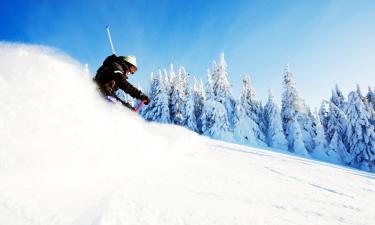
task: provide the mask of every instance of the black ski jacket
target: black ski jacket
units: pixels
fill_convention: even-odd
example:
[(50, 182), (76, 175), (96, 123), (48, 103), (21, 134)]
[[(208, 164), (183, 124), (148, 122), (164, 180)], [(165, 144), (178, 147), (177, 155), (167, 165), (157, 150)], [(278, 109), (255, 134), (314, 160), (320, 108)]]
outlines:
[(117, 56), (113, 54), (105, 59), (102, 66), (98, 69), (94, 81), (97, 83), (102, 94), (106, 96), (110, 96), (114, 97), (119, 100), (124, 104), (124, 102), (119, 99), (115, 94), (118, 89), (122, 89), (126, 93), (133, 97), (138, 99), (142, 99), (145, 95), (139, 90), (129, 83), (125, 74), (128, 69), (128, 67), (126, 64), (119, 61)]

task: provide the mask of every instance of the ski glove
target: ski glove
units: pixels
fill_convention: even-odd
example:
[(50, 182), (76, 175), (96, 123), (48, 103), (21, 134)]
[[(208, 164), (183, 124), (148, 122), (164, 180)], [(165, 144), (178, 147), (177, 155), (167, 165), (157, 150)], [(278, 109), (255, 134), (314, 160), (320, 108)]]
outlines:
[(144, 101), (144, 104), (147, 105), (149, 104), (150, 100), (148, 97), (147, 95), (146, 97), (146, 95), (142, 93), (140, 96), (140, 100)]

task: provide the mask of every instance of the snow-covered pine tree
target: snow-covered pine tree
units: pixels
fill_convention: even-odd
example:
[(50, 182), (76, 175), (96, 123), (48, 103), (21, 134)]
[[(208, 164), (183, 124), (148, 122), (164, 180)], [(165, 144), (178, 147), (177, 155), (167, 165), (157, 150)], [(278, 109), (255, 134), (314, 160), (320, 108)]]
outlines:
[(223, 104), (219, 102), (212, 100), (206, 100), (203, 108), (203, 112), (201, 117), (202, 125), (202, 131), (204, 135), (220, 140), (231, 141), (233, 140), (233, 136), (229, 129), (229, 123), (226, 110)]
[(203, 109), (205, 98), (205, 94), (203, 85), (203, 81), (201, 79), (199, 85), (195, 77), (194, 78), (193, 98), (194, 100), (194, 114), (196, 119), (197, 127), (197, 132), (201, 134), (202, 132), (202, 124), (200, 119), (203, 111)]
[(218, 63), (213, 63), (213, 76), (212, 74), (213, 80), (213, 90), (215, 98), (215, 100), (224, 104), (227, 102), (232, 95), (231, 90), (231, 86), (229, 82), (228, 77), (227, 64), (224, 57), (224, 53), (220, 53), (220, 59)]
[(198, 131), (197, 126), (196, 118), (194, 112), (194, 96), (192, 88), (188, 78), (186, 78), (184, 94), (185, 98), (184, 97), (183, 108), (183, 125), (191, 130), (196, 132)]
[(206, 92), (206, 99), (209, 100), (214, 100), (213, 88), (213, 84), (212, 75), (210, 71), (211, 70), (207, 70), (207, 77), (206, 90), (205, 94)]
[(248, 117), (242, 105), (241, 103), (240, 105), (240, 100), (238, 100), (238, 104), (237, 102), (235, 109), (234, 122), (234, 138), (236, 142), (240, 144), (250, 145), (259, 145), (259, 141), (255, 136), (253, 129), (254, 126), (257, 126), (253, 120)]
[(375, 171), (375, 136), (374, 127), (369, 123), (368, 119), (368, 115), (365, 110), (363, 102), (361, 98), (357, 92), (350, 92), (348, 100), (347, 115), (349, 124), (347, 130), (347, 134), (350, 158), (348, 159), (349, 165), (363, 169), (369, 171)]
[(174, 84), (176, 80), (176, 75), (174, 69), (174, 65), (172, 64), (170, 64), (170, 67), (168, 75), (168, 79), (170, 84)]
[(264, 119), (266, 127), (266, 142), (268, 146), (275, 148), (286, 150), (288, 149), (288, 144), (285, 138), (285, 136), (283, 132), (282, 124), (279, 107), (275, 104), (274, 97), (271, 90), (269, 90), (269, 96), (268, 101), (265, 106), (264, 109)]
[(368, 102), (372, 104), (374, 107), (375, 105), (375, 93), (373, 89), (372, 90), (371, 86), (368, 87), (368, 92), (366, 96)]
[[(167, 96), (168, 108), (169, 114), (170, 112), (169, 103), (171, 102), (171, 98), (170, 100), (171, 94), (171, 84), (169, 80), (169, 76), (166, 69), (163, 69), (162, 73), (161, 77), (162, 76), (163, 85), (164, 87), (166, 96)], [(170, 119), (170, 114), (169, 116), (169, 121)]]
[(171, 91), (171, 86), (169, 81), (169, 77), (167, 72), (166, 69), (163, 69), (162, 76), (163, 79), (162, 79), (164, 83), (164, 88), (165, 86), (166, 93), (168, 96), (168, 102), (169, 100), (169, 94)]
[(176, 82), (176, 86), (174, 92), (173, 91), (172, 96), (171, 103), (172, 101), (171, 108), (171, 118), (173, 118), (173, 123), (176, 124), (184, 126), (184, 104), (186, 100), (185, 101), (186, 81), (186, 72), (185, 68), (181, 66), (179, 69), (178, 75), (178, 79)]
[(166, 92), (162, 76), (156, 76), (152, 73), (151, 72), (150, 98), (150, 102), (144, 110), (143, 115), (146, 120), (159, 122), (162, 123), (170, 123), (169, 111), (168, 104), (168, 96)]
[(225, 60), (224, 53), (221, 53), (220, 56), (219, 62), (213, 62), (213, 70), (211, 78), (212, 78), (212, 88), (214, 100), (218, 102), (223, 104), (227, 112), (228, 120), (230, 124), (233, 124), (233, 119), (235, 103), (231, 90), (231, 85), (228, 79), (228, 73), (227, 64)]
[(375, 109), (373, 108), (373, 104), (370, 102), (371, 98), (369, 99), (368, 96), (371, 95), (370, 89), (369, 87), (369, 91), (366, 96), (363, 95), (359, 84), (357, 84), (356, 91), (358, 94), (363, 103), (365, 109), (368, 115), (368, 119), (371, 125), (375, 126)]
[(291, 98), (294, 100), (292, 100), (294, 107), (296, 119), (300, 127), (302, 138), (305, 148), (308, 152), (312, 152), (315, 148), (314, 144), (314, 140), (313, 140), (316, 135), (316, 133), (315, 124), (313, 123), (314, 119), (314, 117), (309, 107), (304, 101), (304, 100), (300, 98), (297, 91), (296, 86), (292, 72), (291, 72), (288, 63), (285, 68), (285, 71), (284, 78), (287, 77), (286, 79), (290, 81), (290, 87), (294, 97)]
[(231, 90), (231, 86), (228, 80), (227, 66), (224, 58), (224, 54), (221, 54), (219, 64), (213, 61), (212, 72), (208, 71), (207, 83), (206, 90), (206, 100), (205, 100), (202, 114), (200, 118), (200, 122), (202, 126), (202, 133), (208, 136), (218, 139), (231, 141), (233, 138), (233, 123), (234, 107), (235, 103), (232, 97)]
[(332, 101), (329, 106), (329, 112), (328, 116), (327, 125), (326, 137), (328, 145), (327, 151), (327, 155), (333, 159), (337, 159), (337, 161), (342, 161), (346, 162), (348, 158), (350, 158), (347, 151), (347, 147), (346, 132), (348, 124), (347, 118), (344, 112), (335, 104)]
[(304, 145), (302, 134), (299, 124), (295, 119), (291, 119), (286, 125), (284, 132), (286, 134), (288, 143), (288, 150), (302, 156), (308, 156), (308, 153)]
[(315, 120), (314, 121), (316, 134), (314, 138), (314, 152), (318, 153), (322, 153), (326, 150), (327, 146), (327, 143), (324, 131), (324, 129), (320, 121), (319, 115), (318, 114), (317, 109), (315, 109), (314, 116)]
[[(217, 118), (218, 118), (217, 113), (217, 108), (221, 108), (225, 106), (219, 107), (214, 107), (216, 106), (216, 102), (214, 98), (213, 87), (213, 83), (214, 83), (213, 79), (212, 74), (209, 69), (208, 71), (207, 69), (207, 78), (206, 89), (205, 94), (206, 92), (206, 98), (203, 104), (203, 107), (201, 116), (199, 119), (201, 126), (201, 131), (203, 135), (209, 136), (214, 135), (215, 129), (217, 129), (219, 125), (215, 125), (216, 122), (219, 122)], [(220, 113), (225, 113), (225, 115), (223, 115), (223, 119), (224, 123), (221, 125), (225, 125), (220, 129), (224, 131), (220, 133), (224, 133), (228, 131), (229, 127), (229, 123), (226, 115), (226, 111), (224, 110), (225, 111)], [(213, 62), (214, 66), (215, 68), (216, 62)], [(216, 136), (220, 136), (219, 134)]]
[(176, 82), (177, 84), (176, 75), (174, 69), (174, 65), (172, 64), (170, 64), (170, 67), (168, 75), (168, 79), (169, 87), (168, 91), (169, 99), (168, 106), (170, 113), (170, 117), (172, 124), (174, 120), (173, 110), (173, 106), (174, 102), (172, 102), (173, 98), (173, 95), (175, 95), (176, 89)]
[(347, 102), (346, 104), (345, 98), (338, 86), (336, 83), (335, 87), (336, 88), (332, 90), (332, 95), (330, 101), (334, 104), (340, 109), (343, 111), (345, 110), (346, 106)]
[(357, 84), (356, 87), (356, 91), (362, 102), (365, 104), (367, 103), (367, 100), (365, 96), (363, 95), (359, 84)]
[(251, 83), (250, 76), (248, 75), (244, 75), (242, 80), (243, 84), (242, 89), (240, 93), (240, 100), (238, 104), (241, 104), (242, 107), (248, 117), (254, 121), (254, 126), (252, 126), (255, 137), (260, 140), (259, 141), (264, 143), (266, 142), (265, 133), (266, 127), (265, 129), (265, 124), (263, 120), (263, 108), (261, 102), (256, 99), (256, 93), (255, 89)]
[(328, 120), (329, 112), (329, 108), (330, 102), (325, 100), (323, 100), (320, 107), (319, 111), (319, 115), (320, 121), (324, 131), (324, 133), (327, 133)]
[(368, 92), (366, 97), (367, 101), (367, 110), (369, 114), (369, 121), (374, 127), (375, 125), (375, 93), (371, 87), (369, 85), (368, 90)]
[(281, 116), (282, 120), (284, 133), (286, 138), (288, 142), (288, 150), (297, 154), (307, 156), (308, 154), (304, 144), (301, 129), (299, 124), (297, 121), (297, 115), (299, 111), (301, 111), (302, 106), (302, 102), (298, 95), (295, 82), (291, 72), (290, 73), (289, 65), (286, 65), (284, 73), (283, 85), (282, 102)]
[(299, 110), (297, 113), (297, 120), (300, 126), (301, 131), (303, 140), (305, 147), (308, 152), (312, 152), (315, 148), (314, 137), (315, 139), (316, 133), (316, 123), (313, 122), (316, 120), (313, 114), (308, 106), (302, 101), (303, 105), (300, 112)]

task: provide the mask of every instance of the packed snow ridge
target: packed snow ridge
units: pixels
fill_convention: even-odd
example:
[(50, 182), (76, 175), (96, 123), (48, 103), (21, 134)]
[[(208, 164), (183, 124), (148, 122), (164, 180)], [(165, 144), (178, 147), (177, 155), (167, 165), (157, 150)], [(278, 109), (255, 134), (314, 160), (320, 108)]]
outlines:
[(374, 175), (342, 167), (325, 164), (278, 153), (210, 140), (177, 126), (148, 123), (135, 114), (120, 106), (109, 105), (99, 97), (83, 66), (61, 52), (46, 47), (1, 43), (0, 51), (0, 224), (24, 225), (100, 225), (139, 224), (226, 224), (375, 224), (375, 184)]

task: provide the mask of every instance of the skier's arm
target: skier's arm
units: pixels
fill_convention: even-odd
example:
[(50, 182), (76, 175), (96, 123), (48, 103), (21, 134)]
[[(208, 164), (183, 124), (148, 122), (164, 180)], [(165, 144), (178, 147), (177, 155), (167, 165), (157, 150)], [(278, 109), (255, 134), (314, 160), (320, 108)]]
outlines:
[(124, 71), (122, 69), (118, 64), (115, 63), (113, 64), (115, 69), (113, 72), (114, 74), (114, 79), (116, 84), (118, 88), (122, 89), (123, 91), (127, 93), (134, 98), (141, 99), (139, 100), (145, 101), (146, 106), (148, 104), (150, 100), (149, 99), (146, 95), (129, 83), (125, 77)]
[(117, 86), (125, 92), (129, 94), (131, 96), (138, 99), (141, 99), (142, 95), (144, 95), (141, 91), (136, 88), (127, 81), (122, 74), (115, 74), (115, 81)]

